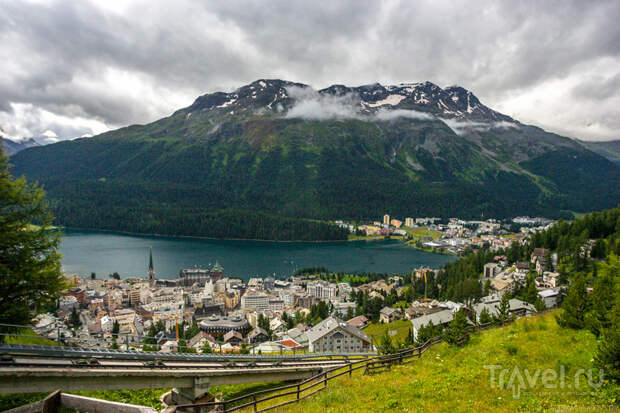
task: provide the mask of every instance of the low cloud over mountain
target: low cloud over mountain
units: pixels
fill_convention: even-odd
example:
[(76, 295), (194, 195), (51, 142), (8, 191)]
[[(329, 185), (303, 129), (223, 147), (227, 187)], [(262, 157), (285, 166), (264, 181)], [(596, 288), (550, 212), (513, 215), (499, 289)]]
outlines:
[[(192, 102), (193, 97), (206, 91), (229, 90), (257, 78), (283, 78), (303, 80), (318, 90), (334, 82), (359, 85), (377, 81), (387, 84), (428, 79), (443, 87), (456, 82), (476, 91), (489, 105), (510, 116), (565, 135), (587, 139), (611, 139), (620, 136), (620, 121), (617, 109), (620, 105), (620, 25), (616, 24), (620, 9), (618, 1), (576, 2), (497, 1), (469, 2), (342, 1), (324, 4), (295, 1), (263, 3), (233, 0), (200, 4), (184, 0), (169, 5), (144, 1), (110, 2), (52, 0), (41, 2), (6, 0), (0, 9), (0, 57), (4, 63), (0, 76), (0, 122), (12, 137), (38, 136), (50, 129), (62, 139), (97, 133), (127, 124), (150, 122)], [(318, 116), (335, 116), (339, 107), (318, 108), (309, 100), (305, 110)]]

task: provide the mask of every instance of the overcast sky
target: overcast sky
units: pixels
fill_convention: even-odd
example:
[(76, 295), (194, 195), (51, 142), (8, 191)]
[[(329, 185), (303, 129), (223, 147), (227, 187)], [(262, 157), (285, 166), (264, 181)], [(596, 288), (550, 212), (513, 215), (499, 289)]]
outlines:
[(569, 136), (592, 140), (620, 140), (620, 1), (434, 1), (290, 1), (135, 1), (123, 0), (83, 1), (0, 1), (0, 125), (9, 136), (20, 137), (46, 135), (50, 141), (101, 132), (129, 124), (151, 122), (189, 104), (200, 94), (221, 90), (229, 91), (260, 78), (277, 78), (306, 83), (318, 89), (336, 83), (352, 86), (377, 82), (384, 84), (430, 80), (442, 87), (457, 84), (474, 92), (483, 103), (515, 118)]

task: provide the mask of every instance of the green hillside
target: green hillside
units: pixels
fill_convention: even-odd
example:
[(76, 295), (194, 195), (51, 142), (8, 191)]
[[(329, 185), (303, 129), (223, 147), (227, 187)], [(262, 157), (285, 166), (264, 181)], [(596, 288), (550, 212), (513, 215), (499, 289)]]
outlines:
[[(295, 412), (302, 411), (333, 412), (351, 411), (360, 412), (408, 412), (439, 411), (474, 412), (557, 411), (561, 409), (578, 412), (593, 411), (614, 411), (620, 393), (617, 386), (606, 383), (603, 387), (596, 389), (588, 387), (585, 379), (580, 380), (580, 387), (575, 387), (574, 375), (580, 369), (590, 369), (596, 348), (596, 338), (585, 330), (569, 330), (558, 327), (552, 314), (548, 314), (519, 320), (507, 327), (489, 330), (473, 335), (469, 345), (458, 347), (441, 344), (431, 348), (419, 360), (415, 359), (405, 365), (393, 367), (392, 371), (368, 376), (357, 374), (351, 379), (346, 375), (329, 383), (328, 388), (298, 404), (274, 410), (278, 412)], [(501, 366), (512, 374), (517, 366), (522, 373), (526, 368), (533, 376), (538, 369), (555, 371), (559, 375), (563, 368), (567, 386), (560, 388), (559, 380), (549, 380), (550, 384), (556, 384), (559, 388), (544, 388), (541, 377), (535, 381), (535, 385), (520, 389), (518, 397), (513, 397), (513, 387), (490, 386), (490, 365)], [(499, 371), (495, 383), (499, 381)], [(519, 383), (516, 378), (512, 383)]]
[(411, 327), (411, 322), (407, 320), (399, 320), (388, 323), (370, 323), (363, 330), (371, 339), (375, 345), (379, 345), (383, 336), (387, 333), (394, 343), (404, 342), (405, 338), (410, 331)]
[[(375, 109), (365, 100), (365, 111), (349, 118), (312, 119), (286, 115), (299, 102), (288, 93), (295, 84), (278, 80), (255, 82), (229, 94), (219, 93), (202, 96), (192, 105), (154, 123), (131, 126), (99, 135), (22, 151), (11, 158), (14, 173), (43, 182), (53, 204), (58, 223), (66, 226), (150, 233), (237, 238), (281, 239), (346, 239), (346, 233), (321, 221), (339, 218), (373, 219), (387, 212), (395, 216), (500, 217), (523, 215), (569, 216), (568, 211), (592, 211), (615, 206), (620, 199), (620, 167), (573, 141), (509, 119), (477, 102), (475, 109), (454, 106), (450, 113), (438, 112), (436, 105), (418, 103), (420, 93), (443, 104), (458, 102), (460, 90), (442, 90), (431, 84), (416, 85), (415, 92), (399, 89), (405, 98), (396, 106), (389, 108), (397, 114), (386, 119), (387, 108)], [(395, 90), (373, 85), (340, 92), (326, 88), (324, 95), (344, 93), (377, 100)]]

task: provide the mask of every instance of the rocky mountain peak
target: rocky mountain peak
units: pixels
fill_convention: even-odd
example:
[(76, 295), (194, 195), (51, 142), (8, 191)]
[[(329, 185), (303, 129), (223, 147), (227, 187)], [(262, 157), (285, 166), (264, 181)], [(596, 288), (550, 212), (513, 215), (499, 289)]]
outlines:
[[(190, 107), (180, 110), (185, 113), (200, 111), (215, 111), (219, 113), (232, 115), (247, 112), (254, 113), (258, 110), (270, 112), (284, 112), (303, 99), (332, 96), (337, 97), (349, 96), (348, 103), (361, 105), (361, 111), (365, 113), (380, 110), (390, 110), (395, 109), (412, 110), (429, 113), (442, 118), (452, 118), (475, 121), (504, 121), (515, 122), (511, 118), (493, 110), (482, 104), (473, 93), (460, 86), (451, 86), (444, 89), (429, 81), (414, 83), (403, 83), (396, 85), (384, 85), (376, 83), (354, 87), (338, 84), (316, 91), (306, 84), (292, 82), (279, 79), (259, 79), (230, 93), (218, 92), (200, 96)], [(307, 89), (314, 93), (298, 93), (299, 89)], [(291, 93), (294, 88), (297, 93)]]

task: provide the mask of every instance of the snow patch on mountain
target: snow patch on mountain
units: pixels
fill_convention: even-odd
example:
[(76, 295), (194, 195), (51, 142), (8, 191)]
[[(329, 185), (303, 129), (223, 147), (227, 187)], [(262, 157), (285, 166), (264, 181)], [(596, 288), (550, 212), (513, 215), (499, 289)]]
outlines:
[(374, 102), (364, 102), (367, 106), (372, 107), (376, 107), (386, 105), (397, 106), (404, 98), (405, 100), (406, 96), (404, 96), (396, 94), (392, 94), (390, 95), (389, 95), (384, 99)]
[[(386, 107), (396, 105), (406, 97), (401, 95), (391, 95), (372, 105), (364, 101), (360, 101), (360, 95), (350, 92), (339, 95), (318, 92), (308, 88), (289, 87), (285, 89), (289, 96), (294, 99), (294, 103), (284, 117), (289, 118), (301, 118), (311, 120), (356, 119), (371, 121), (389, 121), (401, 118), (428, 120), (434, 119), (433, 115), (414, 110), (398, 109), (390, 109)], [(365, 106), (380, 108), (375, 111), (369, 111)]]

